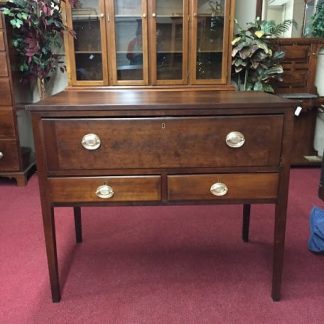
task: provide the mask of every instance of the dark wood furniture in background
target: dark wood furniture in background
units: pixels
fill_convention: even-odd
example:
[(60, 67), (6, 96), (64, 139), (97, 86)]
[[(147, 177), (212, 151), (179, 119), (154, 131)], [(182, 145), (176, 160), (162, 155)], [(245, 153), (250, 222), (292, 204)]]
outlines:
[(305, 38), (282, 38), (277, 41), (279, 46), (286, 54), (283, 63), (284, 71), (283, 78), (284, 82), (279, 82), (275, 85), (276, 93), (285, 97), (295, 99), (300, 101), (299, 105), (302, 109), (299, 116), (295, 116), (294, 129), (294, 136), (292, 158), (292, 165), (320, 165), (321, 160), (318, 156), (318, 152), (314, 148), (314, 137), (317, 114), (317, 110), (320, 105), (320, 101), (318, 95), (315, 85), (316, 70), (318, 53), (320, 49), (324, 44), (323, 39)]
[(321, 176), (320, 180), (319, 193), (318, 193), (320, 198), (323, 200), (324, 200), (324, 154), (323, 156), (322, 165)]
[(31, 91), (26, 90), (27, 87), (19, 83), (19, 78), (11, 69), (14, 65), (14, 56), (11, 52), (7, 35), (9, 31), (2, 14), (0, 11), (0, 177), (7, 177), (16, 179), (18, 185), (22, 186), (26, 184), (28, 172), (35, 166), (33, 150), (33, 144), (30, 118), (24, 107), (21, 103), (31, 101)]
[(269, 94), (248, 92), (181, 90), (161, 91), (147, 90), (65, 91), (27, 108), (32, 111), (45, 238), (53, 302), (57, 302), (61, 299), (56, 246), (54, 206), (70, 206), (74, 208), (77, 242), (82, 242), (81, 223), (81, 206), (154, 205), (197, 204), (243, 204), (243, 240), (247, 242), (251, 203), (270, 203), (275, 205), (272, 294), (273, 300), (279, 300), (283, 261), (291, 143), (293, 132), (293, 116), (294, 102)]

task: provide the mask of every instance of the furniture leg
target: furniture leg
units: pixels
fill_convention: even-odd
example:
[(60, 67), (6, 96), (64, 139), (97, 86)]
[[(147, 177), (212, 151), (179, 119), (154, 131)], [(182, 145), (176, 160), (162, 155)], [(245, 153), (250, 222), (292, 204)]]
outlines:
[(76, 241), (77, 243), (81, 243), (82, 241), (82, 230), (81, 213), (81, 207), (73, 207), (74, 213), (75, 231), (76, 237)]
[(54, 208), (48, 204), (46, 207), (43, 203), (43, 220), (46, 249), (48, 264), (49, 273), (51, 288), (52, 298), (53, 302), (59, 302), (61, 298), (60, 292), (59, 281), (58, 269), (57, 252), (56, 244), (55, 225), (54, 212)]
[(17, 186), (25, 186), (27, 183), (27, 178), (25, 174), (21, 174), (23, 175), (16, 175), (15, 177), (17, 184)]
[(274, 232), (273, 263), (273, 267), (272, 290), (272, 297), (273, 301), (279, 301), (281, 297), (281, 283), (283, 266), (284, 248), (285, 237), (286, 219), (286, 206), (285, 206), (279, 202), (276, 204), (275, 213), (275, 225)]
[(242, 234), (242, 238), (244, 242), (248, 242), (249, 240), (249, 235), (250, 217), (250, 213), (251, 205), (249, 204), (244, 204), (243, 207), (243, 217)]

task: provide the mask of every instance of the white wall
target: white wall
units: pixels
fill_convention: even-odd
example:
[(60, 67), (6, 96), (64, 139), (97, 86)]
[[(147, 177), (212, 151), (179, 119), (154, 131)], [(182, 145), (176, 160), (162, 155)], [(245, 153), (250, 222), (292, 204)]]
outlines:
[(235, 17), (238, 21), (240, 26), (243, 28), (245, 27), (246, 23), (254, 21), (256, 12), (256, 0), (236, 0), (236, 4)]

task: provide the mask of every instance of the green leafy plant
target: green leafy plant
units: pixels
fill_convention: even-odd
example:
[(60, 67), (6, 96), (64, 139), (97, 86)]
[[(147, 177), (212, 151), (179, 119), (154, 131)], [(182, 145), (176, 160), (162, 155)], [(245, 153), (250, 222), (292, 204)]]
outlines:
[(29, 81), (39, 80), (43, 83), (49, 79), (52, 74), (59, 68), (62, 72), (66, 69), (59, 53), (63, 43), (63, 34), (67, 29), (63, 22), (61, 11), (61, 0), (9, 0), (3, 10), (3, 14), (7, 16), (13, 28), (12, 33), (12, 44), (18, 55), (18, 69), (22, 75), (22, 80)]
[(254, 22), (248, 23), (246, 29), (241, 28), (236, 21), (237, 31), (232, 42), (232, 79), (238, 90), (245, 91), (254, 91), (275, 92), (271, 83), (275, 80), (282, 81), (283, 66), (280, 63), (284, 57), (285, 53), (277, 48), (273, 39), (280, 36), (283, 32), (287, 31), (294, 22), (286, 19), (283, 23), (277, 24), (273, 21), (260, 20), (260, 18), (256, 18)]
[(312, 35), (316, 37), (324, 37), (324, 3), (320, 3), (316, 8), (316, 11), (314, 15), (312, 17), (312, 22), (311, 26), (312, 30)]

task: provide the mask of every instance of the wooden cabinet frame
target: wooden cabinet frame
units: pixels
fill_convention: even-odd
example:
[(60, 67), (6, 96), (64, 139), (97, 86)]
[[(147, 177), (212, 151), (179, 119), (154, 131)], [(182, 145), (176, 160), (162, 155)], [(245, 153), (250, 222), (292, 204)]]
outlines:
[(183, 29), (182, 54), (183, 54), (182, 71), (182, 80), (158, 80), (157, 75), (157, 61), (156, 57), (157, 49), (157, 45), (155, 39), (157, 30), (156, 25), (156, 0), (149, 1), (149, 14), (152, 18), (149, 24), (149, 34), (150, 46), (149, 50), (151, 54), (150, 57), (150, 73), (151, 81), (152, 85), (171, 85), (188, 84), (188, 79), (189, 73), (187, 72), (188, 60), (188, 52), (189, 48), (188, 43), (188, 39), (189, 11), (189, 6), (187, 1), (183, 1), (183, 21), (182, 19)]
[[(109, 76), (108, 71), (108, 57), (107, 44), (106, 32), (107, 28), (106, 23), (107, 16), (106, 13), (104, 0), (98, 0), (100, 13), (99, 12), (100, 32), (101, 43), (102, 63), (102, 68), (103, 80), (86, 80), (82, 81), (76, 79), (76, 66), (74, 38), (71, 34), (66, 33), (64, 42), (66, 50), (66, 55), (67, 71), (69, 76), (68, 80), (69, 84), (77, 85), (100, 86), (107, 85)], [(64, 9), (66, 13), (66, 23), (69, 29), (73, 31), (72, 11), (71, 4), (67, 1), (64, 5)]]
[[(156, 6), (157, 0), (141, 0), (142, 21), (143, 59), (143, 80), (118, 80), (117, 71), (116, 36), (114, 0), (98, 0), (100, 8), (99, 18), (100, 22), (101, 48), (102, 56), (102, 70), (103, 76), (102, 80), (77, 80), (76, 73), (76, 65), (74, 41), (73, 36), (67, 33), (65, 39), (65, 44), (67, 56), (68, 84), (72, 86), (144, 86), (164, 87), (169, 86), (188, 87), (192, 88), (194, 86), (232, 90), (233, 86), (230, 84), (231, 66), (230, 52), (231, 48), (231, 37), (233, 31), (235, 0), (225, 0), (224, 17), (223, 46), (221, 67), (221, 75), (219, 79), (197, 79), (196, 73), (197, 65), (197, 46), (196, 42), (197, 36), (197, 18), (195, 14), (197, 10), (197, 4), (198, 0), (183, 1), (183, 17), (182, 21), (183, 27), (182, 60), (182, 78), (173, 80), (158, 80), (157, 73), (157, 60), (156, 55), (157, 51), (156, 36)], [(72, 13), (72, 8), (68, 2), (65, 6), (67, 26), (73, 30)]]
[(198, 10), (197, 6), (198, 0), (192, 0), (191, 5), (191, 18), (192, 22), (190, 25), (190, 37), (191, 41), (190, 54), (190, 65), (189, 69), (190, 77), (190, 84), (199, 84), (203, 85), (210, 84), (225, 84), (230, 81), (230, 70), (231, 56), (229, 48), (229, 44), (230, 42), (229, 38), (233, 33), (233, 21), (234, 23), (233, 15), (234, 5), (232, 2), (228, 1), (225, 2), (226, 4), (224, 12), (224, 20), (223, 43), (223, 49), (221, 73), (222, 77), (218, 81), (217, 79), (213, 80), (205, 79), (207, 80), (198, 80), (196, 75), (197, 63), (196, 56), (198, 51), (197, 44), (194, 40), (198, 39), (197, 38)]

